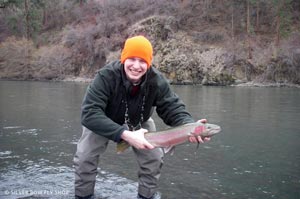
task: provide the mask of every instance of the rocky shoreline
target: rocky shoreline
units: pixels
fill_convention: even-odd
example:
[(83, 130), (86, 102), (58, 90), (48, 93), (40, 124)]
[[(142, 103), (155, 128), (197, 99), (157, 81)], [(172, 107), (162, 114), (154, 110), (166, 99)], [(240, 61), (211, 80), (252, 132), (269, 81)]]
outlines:
[[(300, 85), (296, 84), (286, 83), (260, 83), (251, 81), (251, 82), (236, 83), (229, 85), (225, 85), (227, 86), (246, 87), (287, 87), (296, 88), (300, 88)], [(89, 83), (94, 80), (93, 79), (93, 78), (75, 77), (68, 77), (68, 78), (59, 81), (68, 82), (74, 82), (85, 83)], [(189, 82), (187, 83), (174, 83), (170, 82), (171, 85), (193, 85), (212, 86), (225, 86), (223, 85), (212, 85), (194, 84)]]
[(287, 87), (296, 88), (300, 88), (300, 85), (296, 84), (284, 83), (260, 83), (250, 82), (246, 82), (248, 83), (244, 83), (233, 85), (230, 86), (245, 87)]
[[(264, 83), (251, 81), (249, 82), (240, 82), (227, 85), (213, 84), (204, 84), (187, 82), (179, 83), (177, 82), (175, 83), (169, 80), (170, 85), (200, 85), (205, 86), (218, 87), (222, 86), (222, 87), (226, 86), (237, 87), (267, 87), (272, 88), (270, 87), (285, 88), (300, 88), (300, 84), (284, 83), (270, 83), (266, 82)], [(68, 77), (64, 79), (54, 79), (48, 80), (28, 79), (14, 79), (0, 78), (0, 81), (38, 81), (57, 82), (67, 82), (86, 83), (91, 83), (93, 80), (93, 78), (83, 77), (77, 77), (73, 76), (75, 77)]]

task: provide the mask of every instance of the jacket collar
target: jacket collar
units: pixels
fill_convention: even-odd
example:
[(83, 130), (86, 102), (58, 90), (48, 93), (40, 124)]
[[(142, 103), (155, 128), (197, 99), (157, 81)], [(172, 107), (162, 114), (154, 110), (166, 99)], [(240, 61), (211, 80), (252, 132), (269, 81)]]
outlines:
[[(127, 78), (124, 70), (124, 64), (122, 64), (121, 67), (121, 75), (123, 84), (126, 89), (127, 93), (130, 93), (132, 89), (133, 85)], [(142, 78), (142, 80), (140, 84), (139, 83), (140, 87), (140, 90), (143, 91), (145, 89), (147, 80), (148, 74), (150, 70), (149, 68)]]

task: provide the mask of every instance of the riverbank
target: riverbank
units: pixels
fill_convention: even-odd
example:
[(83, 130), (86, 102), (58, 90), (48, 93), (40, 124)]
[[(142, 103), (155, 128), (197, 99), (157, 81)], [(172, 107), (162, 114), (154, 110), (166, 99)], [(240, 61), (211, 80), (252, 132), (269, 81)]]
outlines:
[[(203, 33), (195, 31), (193, 32), (175, 29), (176, 19), (172, 17), (160, 16), (152, 16), (139, 21), (128, 28), (129, 35), (135, 35), (137, 31), (142, 34), (148, 34), (148, 38), (152, 41), (154, 49), (154, 55), (153, 62), (154, 66), (161, 71), (172, 84), (197, 84), (217, 86), (223, 86), (236, 84), (240, 85), (247, 81), (246, 86), (279, 86), (287, 86), (300, 84), (300, 33), (296, 32), (280, 44), (278, 53), (275, 57), (275, 49), (272, 42), (258, 37), (253, 39), (252, 48), (252, 58), (248, 59), (247, 49), (244, 44), (245, 40), (237, 38), (233, 40), (227, 32), (218, 32), (218, 28), (211, 27), (211, 32), (207, 33), (207, 37), (213, 37), (217, 35), (222, 39), (217, 42), (213, 41), (199, 40), (198, 36)], [(65, 30), (60, 37), (61, 42), (40, 47), (36, 47), (32, 41), (24, 39), (12, 38), (8, 39), (0, 44), (0, 79), (29, 80), (49, 80), (78, 81), (86, 82), (94, 78), (95, 73), (107, 63), (119, 59), (121, 47), (120, 43), (115, 49), (107, 49), (107, 47), (99, 44), (91, 47), (98, 49), (104, 49), (105, 52), (99, 51), (94, 54), (92, 59), (89, 55), (84, 55), (79, 52), (79, 47), (75, 45), (69, 45), (65, 39), (71, 33)], [(76, 42), (80, 43), (82, 39), (87, 37), (86, 33), (78, 36)], [(114, 40), (114, 38), (104, 38), (100, 37), (101, 42), (109, 42)], [(160, 31), (166, 32), (167, 37), (157, 33)], [(83, 52), (90, 51), (86, 48)]]
[[(235, 83), (227, 86), (246, 87), (287, 87), (296, 88), (300, 88), (300, 86), (299, 84), (283, 83), (267, 83), (249, 82), (245, 82), (241, 83)], [(74, 82), (89, 83), (93, 81), (93, 78), (74, 77), (69, 77), (60, 81), (67, 82)], [(191, 82), (179, 84), (180, 83), (173, 84), (175, 83), (170, 82), (171, 85), (196, 85), (192, 83)], [(219, 85), (215, 84), (217, 85), (202, 85), (205, 86), (225, 86), (223, 85)], [(201, 85), (203, 84), (198, 84)]]
[[(293, 17), (289, 26), (283, 28), (287, 31), (284, 37), (275, 30), (274, 21), (276, 14), (273, 3), (260, 2), (265, 11), (267, 18), (262, 17), (261, 24), (256, 24), (250, 32), (245, 29), (245, 6), (243, 2), (231, 2), (216, 4), (212, 1), (205, 1), (206, 6), (196, 1), (182, 1), (178, 2), (158, 1), (153, 1), (146, 4), (142, 1), (133, 0), (129, 2), (111, 1), (104, 3), (97, 1), (89, 1), (80, 5), (58, 5), (76, 12), (66, 24), (62, 24), (61, 28), (55, 27), (41, 30), (40, 34), (33, 37), (24, 37), (12, 34), (6, 34), (0, 42), (0, 79), (31, 80), (59, 80), (76, 81), (86, 81), (85, 78), (92, 79), (97, 71), (109, 62), (120, 59), (120, 53), (125, 40), (130, 36), (137, 35), (144, 35), (150, 40), (153, 46), (153, 65), (160, 70), (172, 84), (199, 84), (216, 86), (238, 84), (246, 82), (254, 82), (278, 85), (300, 84), (300, 38), (299, 3), (289, 2), (294, 9), (289, 11)], [(14, 16), (15, 11), (13, 6), (7, 14)], [(234, 20), (232, 16), (239, 16), (241, 20)], [(228, 5), (239, 6), (234, 9)], [(133, 11), (135, 8), (143, 13)], [(251, 6), (253, 13), (256, 8)], [(58, 14), (60, 9), (53, 12)], [(53, 5), (48, 3), (49, 8)], [(252, 18), (249, 23), (255, 19)], [(235, 11), (235, 15), (231, 12)]]
[(231, 86), (244, 87), (287, 87), (296, 88), (300, 88), (300, 85), (296, 84), (284, 83), (260, 83), (252, 82), (248, 82), (246, 83), (242, 83), (233, 85)]
[[(200, 85), (210, 87), (226, 86), (237, 87), (279, 87), (285, 87), (296, 88), (300, 88), (300, 85), (298, 84), (284, 83), (266, 83), (250, 82), (236, 83), (228, 85), (221, 85), (215, 84), (211, 85), (195, 84), (194, 84), (190, 82), (178, 83), (173, 83), (170, 81), (169, 81), (171, 85)], [(34, 80), (6, 79), (0, 79), (0, 81), (28, 81), (53, 82), (68, 82), (87, 83), (91, 83), (93, 80), (93, 78), (77, 77), (68, 77), (62, 80), (58, 79), (46, 80)]]

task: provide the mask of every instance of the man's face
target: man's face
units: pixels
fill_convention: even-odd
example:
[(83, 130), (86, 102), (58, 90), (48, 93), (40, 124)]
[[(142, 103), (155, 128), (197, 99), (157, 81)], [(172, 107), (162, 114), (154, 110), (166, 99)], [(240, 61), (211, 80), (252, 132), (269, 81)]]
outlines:
[(142, 77), (147, 71), (147, 63), (142, 59), (137, 57), (133, 57), (125, 60), (124, 65), (124, 69), (128, 80), (133, 83), (138, 83), (140, 82)]

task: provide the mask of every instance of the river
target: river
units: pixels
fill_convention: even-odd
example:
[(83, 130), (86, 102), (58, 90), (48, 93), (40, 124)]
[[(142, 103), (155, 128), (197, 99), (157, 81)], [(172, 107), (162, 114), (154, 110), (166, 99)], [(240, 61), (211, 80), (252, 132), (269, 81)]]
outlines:
[[(260, 198), (293, 199), (300, 199), (300, 89), (294, 88), (229, 87), (206, 87), (190, 86), (172, 86), (176, 93), (180, 96), (195, 119), (207, 118), (210, 123), (219, 124), (222, 128), (222, 132), (214, 137), (210, 142), (203, 144), (196, 151), (196, 145), (188, 144), (178, 146), (173, 155), (166, 154), (159, 190), (164, 199), (179, 199), (183, 198), (196, 199), (256, 199)], [(82, 83), (58, 82), (0, 81), (0, 198), (6, 199), (19, 198), (26, 196), (52, 198), (73, 198), (74, 192), (74, 170), (72, 161), (76, 148), (76, 144), (81, 135), (80, 116), (80, 107), (87, 84)], [(121, 155), (115, 155), (115, 143), (110, 143), (107, 152), (100, 161), (95, 193), (98, 198), (135, 198), (137, 186), (136, 162), (131, 151)], [(167, 128), (155, 114), (154, 117), (158, 130)]]

